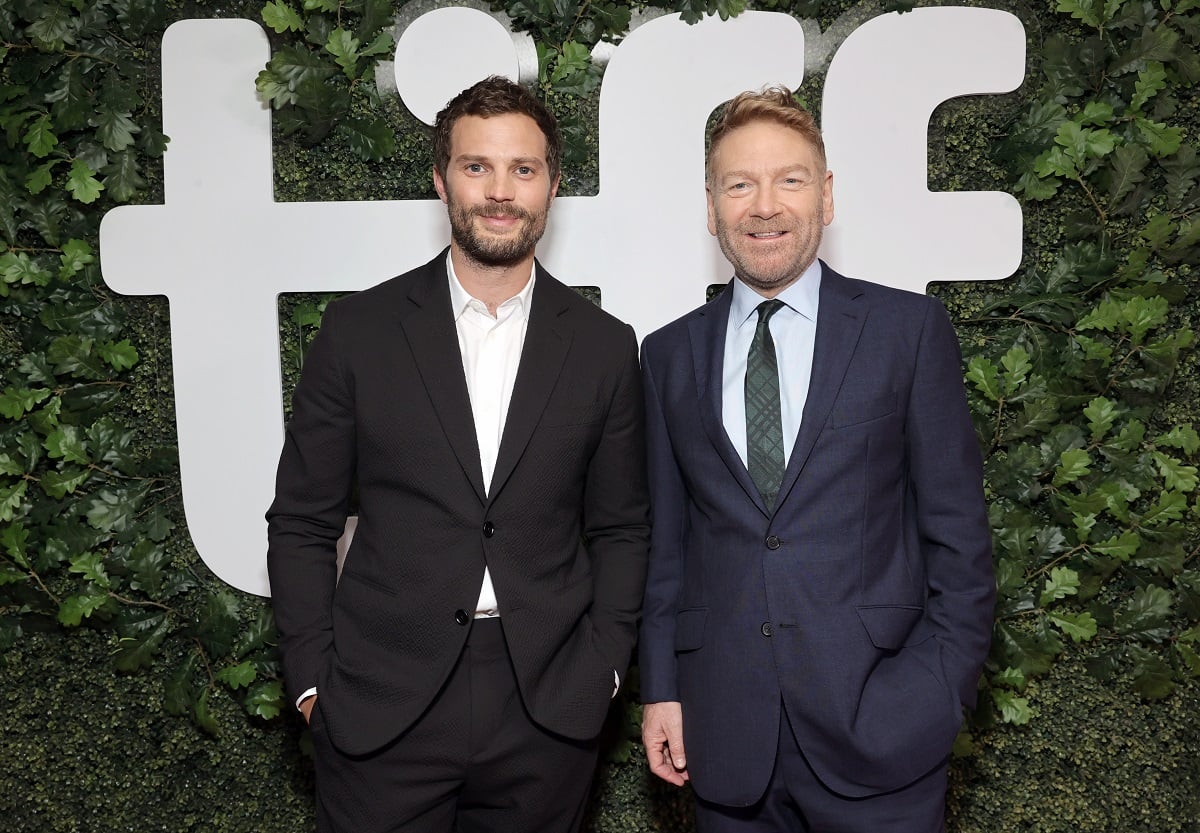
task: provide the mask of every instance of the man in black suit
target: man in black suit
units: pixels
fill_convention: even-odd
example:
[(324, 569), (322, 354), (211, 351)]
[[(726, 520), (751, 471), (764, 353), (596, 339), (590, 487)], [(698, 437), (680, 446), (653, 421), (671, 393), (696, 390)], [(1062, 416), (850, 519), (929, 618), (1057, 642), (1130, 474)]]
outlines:
[[(634, 332), (551, 277), (533, 257), (558, 185), (561, 142), (553, 116), (525, 88), (494, 76), (462, 92), (437, 116), (433, 184), (449, 210), (450, 249), (420, 268), (330, 305), (306, 358), (278, 470), (276, 498), (270, 510), (268, 565), (288, 691), (312, 727), (316, 757), (318, 830), (351, 833), (394, 831), (570, 831), (578, 829), (596, 758), (595, 739), (634, 644), (648, 543), (642, 402)], [(355, 488), (359, 521), (339, 579), (336, 575), (336, 548)]]

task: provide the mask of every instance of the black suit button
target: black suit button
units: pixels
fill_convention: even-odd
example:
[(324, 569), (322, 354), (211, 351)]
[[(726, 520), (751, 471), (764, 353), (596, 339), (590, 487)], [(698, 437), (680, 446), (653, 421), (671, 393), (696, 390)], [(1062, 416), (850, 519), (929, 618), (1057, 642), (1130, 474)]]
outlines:
[(764, 637), (770, 637), (772, 634), (772, 626), (770, 622), (764, 622), (761, 626), (760, 631)]
[(782, 544), (781, 540), (776, 535), (771, 535), (766, 538), (765, 544), (769, 550), (776, 550), (780, 548)]
[(490, 521), (485, 521), (482, 527), (482, 532), (485, 538), (490, 538), (494, 536), (495, 532), (495, 525)]
[(471, 620), (471, 618), (465, 610), (460, 609), (455, 612), (454, 617), (456, 623), (461, 626), (466, 626)]

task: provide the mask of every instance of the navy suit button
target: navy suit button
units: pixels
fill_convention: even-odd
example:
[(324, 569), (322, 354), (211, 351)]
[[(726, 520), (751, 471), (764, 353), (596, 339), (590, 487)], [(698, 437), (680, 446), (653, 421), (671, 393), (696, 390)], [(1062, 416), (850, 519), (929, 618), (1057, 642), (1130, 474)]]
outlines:
[(769, 550), (776, 550), (780, 548), (782, 544), (781, 540), (776, 535), (771, 535), (766, 538), (765, 544)]
[(482, 527), (482, 533), (486, 539), (494, 536), (495, 532), (495, 525), (490, 521), (485, 521)]
[(460, 609), (455, 612), (454, 617), (456, 623), (461, 626), (466, 626), (471, 620), (471, 618), (465, 610)]
[(772, 626), (770, 622), (764, 622), (761, 626), (760, 630), (763, 636), (768, 637), (772, 636)]

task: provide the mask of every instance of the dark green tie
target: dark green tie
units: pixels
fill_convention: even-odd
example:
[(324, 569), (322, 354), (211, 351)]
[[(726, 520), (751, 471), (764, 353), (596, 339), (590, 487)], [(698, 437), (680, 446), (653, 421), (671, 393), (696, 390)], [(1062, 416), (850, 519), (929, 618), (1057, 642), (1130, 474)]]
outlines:
[(784, 473), (784, 451), (782, 431), (781, 403), (778, 368), (774, 342), (769, 329), (769, 319), (785, 304), (777, 300), (767, 300), (757, 307), (758, 321), (748, 355), (744, 389), (746, 421), (747, 463), (749, 475), (762, 496), (768, 510), (773, 511)]

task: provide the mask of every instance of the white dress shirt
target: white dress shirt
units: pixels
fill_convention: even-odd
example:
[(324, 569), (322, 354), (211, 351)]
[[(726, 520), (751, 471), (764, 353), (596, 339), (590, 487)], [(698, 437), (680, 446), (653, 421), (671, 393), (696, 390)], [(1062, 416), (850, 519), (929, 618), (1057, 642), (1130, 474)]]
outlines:
[[(800, 278), (776, 297), (785, 304), (770, 319), (768, 324), (775, 346), (780, 383), (781, 409), (785, 462), (789, 461), (799, 430), (811, 378), (821, 277), (821, 263), (815, 260)], [(744, 385), (748, 353), (758, 321), (757, 308), (766, 299), (735, 278), (725, 342), (722, 381), (722, 420), (726, 431), (743, 464), (747, 463), (747, 448)]]
[[(535, 275), (532, 270), (528, 281), (519, 293), (498, 306), (495, 317), (488, 310), (486, 304), (470, 295), (459, 282), (448, 253), (447, 266), (451, 304), (475, 426), (485, 493), (489, 491), (527, 331)], [(486, 567), (476, 610), (476, 617), (498, 615), (498, 604), (489, 571)]]

